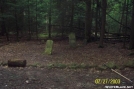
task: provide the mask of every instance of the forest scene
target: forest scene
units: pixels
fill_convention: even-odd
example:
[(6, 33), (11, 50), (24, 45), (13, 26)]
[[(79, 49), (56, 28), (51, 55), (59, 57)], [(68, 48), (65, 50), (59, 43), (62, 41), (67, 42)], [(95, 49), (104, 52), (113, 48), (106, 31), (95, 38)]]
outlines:
[(134, 0), (0, 0), (0, 89), (109, 89), (118, 89), (122, 88), (127, 89), (134, 89)]

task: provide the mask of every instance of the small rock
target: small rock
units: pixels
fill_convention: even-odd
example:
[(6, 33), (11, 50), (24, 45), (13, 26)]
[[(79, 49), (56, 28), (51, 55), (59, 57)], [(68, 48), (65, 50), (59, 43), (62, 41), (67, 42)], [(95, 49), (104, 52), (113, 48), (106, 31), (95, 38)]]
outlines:
[(29, 80), (26, 80), (27, 85), (29, 82)]

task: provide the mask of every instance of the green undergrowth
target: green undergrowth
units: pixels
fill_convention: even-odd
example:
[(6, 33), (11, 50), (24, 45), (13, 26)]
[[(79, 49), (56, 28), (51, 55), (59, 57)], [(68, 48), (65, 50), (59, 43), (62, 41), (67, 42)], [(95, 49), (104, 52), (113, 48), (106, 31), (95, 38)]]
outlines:
[(75, 69), (84, 69), (96, 67), (92, 65), (88, 65), (83, 63), (79, 64), (75, 63), (67, 64), (57, 63), (55, 64), (50, 64), (46, 66), (49, 68), (60, 68), (64, 69), (62, 68)]
[[(80, 64), (76, 63), (65, 64), (63, 63), (51, 63), (47, 65), (40, 64), (39, 62), (36, 62), (32, 64), (27, 65), (26, 67), (32, 67), (43, 68), (47, 68), (51, 69), (55, 68), (62, 69), (87, 69), (94, 68), (98, 70), (102, 70), (100, 71), (104, 70), (111, 69), (119, 69), (130, 68), (134, 68), (134, 60), (131, 60), (127, 61), (124, 65), (120, 65), (120, 66), (115, 64), (114, 62), (107, 62), (106, 64), (96, 65), (91, 65), (83, 63)], [(0, 62), (0, 66), (8, 66), (8, 63), (6, 62)]]

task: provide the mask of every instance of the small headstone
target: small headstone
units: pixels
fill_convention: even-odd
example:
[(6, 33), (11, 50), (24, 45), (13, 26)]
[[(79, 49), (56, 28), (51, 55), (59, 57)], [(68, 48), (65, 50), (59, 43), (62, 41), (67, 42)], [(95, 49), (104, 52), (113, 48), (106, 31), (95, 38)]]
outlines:
[(76, 46), (76, 40), (75, 33), (70, 33), (69, 36), (69, 43), (70, 47), (75, 48)]
[(51, 55), (52, 54), (53, 42), (52, 40), (47, 40), (45, 50), (45, 54)]

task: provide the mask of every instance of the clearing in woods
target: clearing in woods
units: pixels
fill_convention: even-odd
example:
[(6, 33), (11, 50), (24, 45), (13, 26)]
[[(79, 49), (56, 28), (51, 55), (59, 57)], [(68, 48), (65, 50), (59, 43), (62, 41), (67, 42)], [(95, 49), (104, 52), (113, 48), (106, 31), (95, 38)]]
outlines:
[[(6, 45), (2, 45), (0, 48), (0, 59), (1, 65), (3, 65), (10, 59), (20, 59), (27, 60), (27, 67), (23, 68), (10, 68), (5, 65), (0, 67), (0, 89), (104, 89), (105, 86), (111, 84), (95, 84), (95, 79), (108, 79), (119, 79), (121, 80), (120, 84), (116, 84), (116, 86), (120, 85), (131, 86), (133, 85), (128, 81), (110, 70), (105, 70), (103, 71), (96, 69), (95, 66), (100, 66), (108, 62), (112, 62), (119, 66), (121, 66), (125, 64), (129, 60), (133, 60), (133, 56), (129, 56), (127, 55), (133, 51), (131, 50), (123, 49), (121, 48), (122, 44), (120, 43), (114, 44), (106, 43), (104, 48), (98, 48), (98, 43), (96, 42), (90, 43), (84, 46), (83, 46), (81, 41), (77, 41), (77, 47), (74, 49), (70, 48), (69, 45), (68, 41), (54, 41), (52, 53), (52, 55), (47, 55), (42, 53), (45, 51), (45, 44), (43, 44), (37, 41), (27, 41), (23, 42), (15, 42), (9, 43)], [(117, 69), (116, 70), (132, 80), (134, 80), (134, 69), (132, 68), (125, 68), (121, 70)], [(76, 66), (77, 65), (89, 65), (94, 66), (94, 67), (90, 68), (80, 67), (73, 67)], [(53, 68), (53, 65), (58, 65), (55, 67), (60, 67), (58, 68)], [(71, 65), (72, 67), (67, 67), (67, 65), (69, 66)]]

